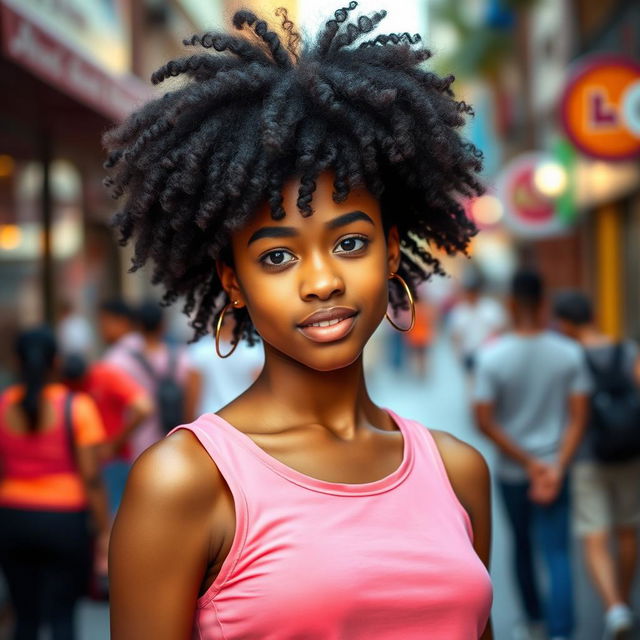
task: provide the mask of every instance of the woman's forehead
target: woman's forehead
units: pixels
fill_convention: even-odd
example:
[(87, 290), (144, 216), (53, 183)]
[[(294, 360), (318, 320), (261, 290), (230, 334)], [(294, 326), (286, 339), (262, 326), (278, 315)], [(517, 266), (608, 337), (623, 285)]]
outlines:
[(278, 221), (273, 219), (269, 205), (266, 203), (258, 209), (243, 231), (247, 232), (263, 226), (279, 226), (314, 227), (325, 223), (331, 219), (353, 211), (363, 211), (377, 224), (381, 224), (380, 206), (378, 200), (365, 188), (353, 189), (344, 201), (337, 203), (333, 200), (334, 184), (334, 175), (330, 172), (322, 172), (316, 180), (316, 188), (313, 193), (311, 205), (313, 209), (313, 214), (305, 218), (300, 212), (297, 205), (300, 186), (300, 178), (292, 178), (284, 183), (281, 191), (283, 198), (283, 208), (286, 216)]

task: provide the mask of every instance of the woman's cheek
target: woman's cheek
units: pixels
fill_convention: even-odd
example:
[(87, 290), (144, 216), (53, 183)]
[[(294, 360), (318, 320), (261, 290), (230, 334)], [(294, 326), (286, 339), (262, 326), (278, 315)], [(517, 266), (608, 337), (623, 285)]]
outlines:
[(253, 286), (249, 289), (245, 289), (246, 300), (249, 313), (255, 327), (263, 338), (267, 339), (269, 335), (285, 327), (289, 328), (295, 321), (295, 310), (297, 295), (292, 284), (282, 277), (284, 274), (269, 274), (265, 276), (254, 279)]

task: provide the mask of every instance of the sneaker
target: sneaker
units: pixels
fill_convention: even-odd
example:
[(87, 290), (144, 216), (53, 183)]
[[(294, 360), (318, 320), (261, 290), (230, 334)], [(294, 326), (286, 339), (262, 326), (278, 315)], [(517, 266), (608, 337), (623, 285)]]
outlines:
[(604, 640), (622, 640), (631, 636), (627, 633), (631, 631), (634, 625), (634, 618), (631, 610), (626, 604), (616, 604), (608, 609), (605, 615), (605, 625)]

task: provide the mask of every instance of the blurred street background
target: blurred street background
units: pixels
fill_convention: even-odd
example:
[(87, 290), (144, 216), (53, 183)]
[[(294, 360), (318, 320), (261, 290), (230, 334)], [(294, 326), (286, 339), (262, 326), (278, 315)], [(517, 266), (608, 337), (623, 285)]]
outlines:
[[(466, 211), (482, 231), (472, 242), (471, 258), (440, 256), (449, 277), (432, 279), (422, 287), (416, 334), (402, 337), (383, 325), (365, 354), (373, 399), (430, 427), (448, 431), (479, 448), (494, 467), (495, 449), (474, 424), (470, 369), (465, 369), (464, 320), (457, 311), (470, 288), (480, 293), (490, 307), (487, 335), (508, 330), (507, 299), (511, 278), (518, 267), (536, 268), (546, 284), (546, 308), (557, 291), (579, 290), (592, 301), (596, 327), (613, 341), (640, 339), (640, 3), (629, 0), (361, 0), (358, 12), (388, 9), (383, 31), (420, 33), (435, 57), (427, 63), (439, 73), (456, 75), (456, 95), (474, 106), (475, 114), (464, 134), (483, 151), (485, 195), (465, 202)], [(116, 208), (103, 185), (101, 134), (140, 104), (165, 90), (151, 87), (149, 75), (167, 60), (184, 54), (182, 38), (229, 24), (234, 9), (247, 6), (269, 18), (277, 7), (285, 4), (294, 23), (311, 32), (340, 5), (313, 0), (0, 0), (0, 336), (0, 391), (17, 381), (12, 342), (20, 331), (44, 322), (54, 328), (62, 353), (83, 355), (85, 366), (100, 359), (113, 341), (105, 316), (127, 316), (134, 326), (138, 317), (115, 304), (118, 300), (130, 311), (161, 297), (145, 269), (130, 275), (131, 250), (119, 246), (108, 223)], [(495, 496), (492, 573), (495, 591), (493, 615), (496, 640), (532, 637), (515, 634), (525, 619), (511, 567), (512, 541), (501, 502)], [(149, 321), (145, 341), (157, 330), (162, 341), (184, 351), (183, 384), (200, 384), (198, 410), (216, 410), (205, 403), (210, 361), (220, 369), (212, 341), (186, 346), (192, 332), (176, 303), (161, 319)], [(604, 607), (587, 574), (578, 540), (573, 540), (576, 640), (602, 639)], [(83, 601), (77, 613), (81, 640), (108, 639), (108, 605), (97, 589)], [(13, 613), (6, 586), (0, 586), (0, 638), (10, 638)], [(631, 609), (640, 614), (640, 586), (636, 580)], [(249, 377), (259, 364), (253, 355), (245, 361)]]

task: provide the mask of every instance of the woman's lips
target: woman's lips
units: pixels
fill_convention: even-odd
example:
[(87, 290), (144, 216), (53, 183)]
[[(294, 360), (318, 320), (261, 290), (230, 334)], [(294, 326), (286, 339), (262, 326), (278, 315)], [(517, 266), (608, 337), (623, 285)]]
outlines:
[(355, 323), (357, 314), (339, 319), (328, 321), (323, 321), (321, 324), (325, 325), (329, 322), (328, 326), (318, 326), (313, 324), (298, 326), (298, 330), (309, 339), (316, 342), (331, 342), (339, 340), (345, 337), (352, 329)]

